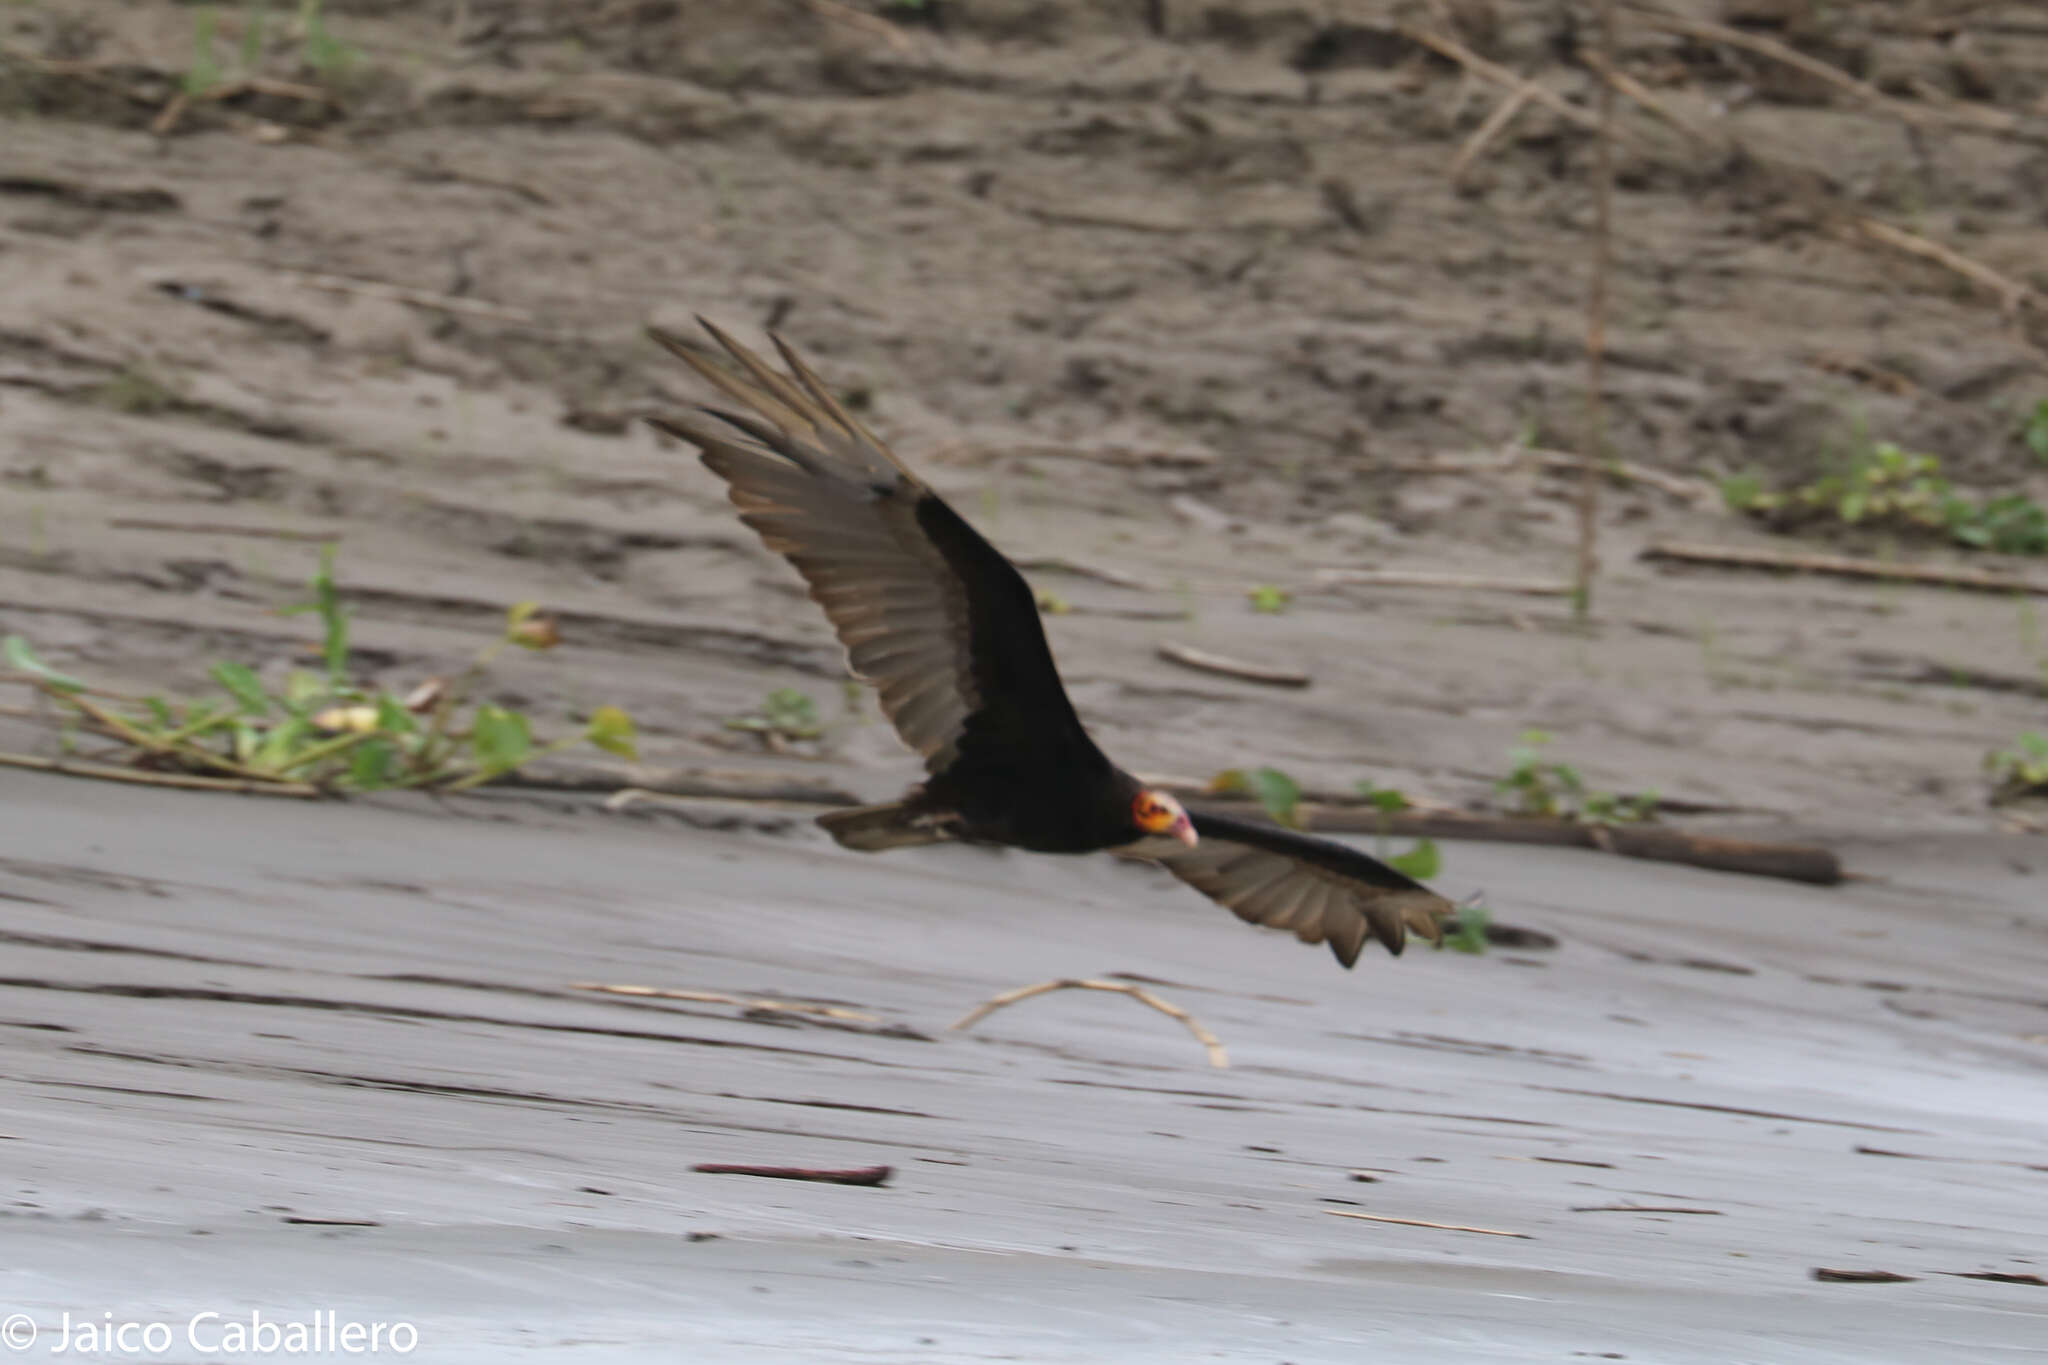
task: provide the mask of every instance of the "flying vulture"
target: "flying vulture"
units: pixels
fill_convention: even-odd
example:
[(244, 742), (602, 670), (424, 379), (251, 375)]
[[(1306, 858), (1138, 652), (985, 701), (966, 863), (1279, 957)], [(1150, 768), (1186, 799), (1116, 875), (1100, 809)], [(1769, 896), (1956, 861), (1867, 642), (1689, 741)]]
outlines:
[(1451, 905), (1406, 875), (1347, 847), (1291, 831), (1184, 807), (1113, 764), (1089, 737), (1063, 688), (1042, 628), (1034, 595), (1019, 571), (854, 417), (789, 345), (772, 338), (789, 372), (779, 373), (710, 322), (702, 323), (725, 355), (655, 328), (652, 336), (740, 407), (651, 420), (655, 427), (698, 447), (704, 465), (725, 481), (739, 517), (800, 572), (846, 649), (852, 671), (878, 691), (881, 706), (904, 741), (924, 756), (927, 778), (895, 802), (824, 813), (818, 821), (843, 846), (864, 852), (953, 840), (1051, 853), (1106, 851), (1151, 861), (1251, 923), (1291, 931), (1305, 943), (1327, 942), (1340, 963), (1351, 968), (1368, 937), (1399, 954), (1410, 930), (1436, 940)]

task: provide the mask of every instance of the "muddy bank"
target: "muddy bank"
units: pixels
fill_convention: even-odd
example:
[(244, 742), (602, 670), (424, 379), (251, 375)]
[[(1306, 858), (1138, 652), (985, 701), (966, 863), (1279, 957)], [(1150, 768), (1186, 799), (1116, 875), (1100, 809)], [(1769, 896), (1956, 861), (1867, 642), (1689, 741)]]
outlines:
[[(722, 720), (791, 685), (836, 710), (839, 654), (791, 577), (732, 522), (712, 482), (632, 418), (700, 396), (637, 333), (705, 311), (743, 331), (778, 325), (1006, 549), (1114, 574), (1033, 571), (1072, 610), (1049, 627), (1084, 714), (1134, 765), (1194, 775), (1271, 762), (1327, 787), (1369, 779), (1458, 803), (1485, 796), (1518, 732), (1542, 725), (1591, 782), (1781, 819), (1987, 827), (1982, 755), (2041, 722), (2041, 632), (2032, 605), (1946, 593), (1655, 571), (1633, 557), (1654, 538), (1768, 540), (1713, 509), (1639, 483), (1607, 497), (1599, 625), (1579, 637), (1554, 601), (1465, 591), (1321, 587), (1318, 568), (1359, 565), (1557, 579), (1569, 560), (1568, 488), (1551, 473), (1418, 474), (1415, 461), (1523, 440), (1576, 444), (1588, 134), (1557, 109), (1526, 109), (1454, 184), (1446, 169), (1494, 106), (1492, 91), (1398, 33), (1405, 11), (1370, 5), (1342, 24), (1294, 6), (945, 5), (937, 26), (850, 20), (847, 7), (494, 5), (326, 7), (329, 49), (292, 24), (213, 9), (208, 42), (189, 8), (92, 3), (11, 13), (0, 58), (13, 159), (0, 193), (0, 256), (12, 305), (0, 352), (0, 625), (102, 682), (195, 688), (213, 656), (281, 670), (306, 637), (273, 610), (299, 598), (319, 539), (337, 538), (366, 673), (404, 684), (459, 663), (514, 599), (561, 609), (573, 648), (499, 668), (493, 686), (545, 718), (616, 701), (639, 717), (655, 762), (722, 762), (731, 751)], [(1810, 471), (1858, 433), (1935, 450), (1972, 486), (2047, 494), (2014, 419), (2044, 392), (2038, 348), (1938, 266), (1860, 247), (1828, 226), (1837, 208), (1910, 223), (2019, 279), (2042, 254), (2036, 106), (2048, 87), (2042, 37), (2007, 6), (1964, 33), (1860, 15), (1766, 31), (1909, 102), (1914, 119), (1799, 85), (1783, 62), (1650, 26), (1627, 29), (1624, 58), (1673, 107), (1712, 120), (1755, 155), (1719, 161), (1628, 104), (1609, 396), (1618, 453), (1668, 475)], [(1568, 9), (1456, 7), (1459, 40), (1584, 105), (1591, 77), (1572, 61)], [(1180, 673), (1152, 655), (1169, 638), (1310, 673), (1299, 697)], [(869, 709), (834, 718), (829, 755), (881, 790), (906, 771)], [(1799, 194), (1743, 169), (1759, 157), (1812, 172)], [(166, 115), (203, 48), (219, 81)], [(1295, 590), (1286, 614), (1250, 610), (1256, 587)], [(1970, 108), (2011, 118), (2006, 130), (1961, 129)], [(1940, 558), (1937, 546), (1852, 546)]]

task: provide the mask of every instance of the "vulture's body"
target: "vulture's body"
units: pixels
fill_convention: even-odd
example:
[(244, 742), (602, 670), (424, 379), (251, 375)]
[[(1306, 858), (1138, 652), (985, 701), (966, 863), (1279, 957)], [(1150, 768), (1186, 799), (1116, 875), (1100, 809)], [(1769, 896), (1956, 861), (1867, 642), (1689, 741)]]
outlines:
[(654, 423), (699, 448), (705, 465), (724, 480), (741, 518), (799, 570), (847, 649), (852, 671), (877, 689), (881, 705), (904, 740), (925, 757), (928, 778), (896, 802), (827, 813), (818, 822), (849, 848), (868, 851), (957, 839), (1051, 853), (1110, 851), (1153, 860), (1248, 921), (1292, 931), (1306, 943), (1328, 942), (1340, 962), (1350, 967), (1369, 936), (1398, 954), (1410, 929), (1435, 939), (1449, 904), (1397, 870), (1340, 845), (1276, 828), (1183, 809), (1111, 763), (1087, 734), (1060, 682), (1029, 586), (1014, 567), (842, 407), (793, 350), (775, 339), (790, 373), (779, 373), (707, 322), (726, 359), (658, 330), (654, 337), (747, 411), (705, 410), (719, 425), (690, 414)]

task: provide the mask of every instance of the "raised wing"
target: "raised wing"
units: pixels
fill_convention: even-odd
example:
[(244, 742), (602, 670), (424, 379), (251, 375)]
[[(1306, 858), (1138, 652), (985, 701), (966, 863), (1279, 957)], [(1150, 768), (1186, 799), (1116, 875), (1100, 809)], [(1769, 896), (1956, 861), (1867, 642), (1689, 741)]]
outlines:
[(1352, 968), (1368, 938), (1374, 938), (1398, 956), (1410, 931), (1435, 942), (1441, 939), (1440, 919), (1453, 913), (1454, 906), (1419, 883), (1375, 859), (1338, 844), (1270, 826), (1203, 812), (1190, 812), (1200, 841), (1195, 848), (1160, 859), (1169, 872), (1250, 923), (1291, 931), (1304, 943), (1327, 942), (1342, 965)]
[(698, 446), (704, 464), (726, 481), (739, 517), (798, 569), (847, 650), (852, 671), (877, 688), (881, 706), (907, 744), (925, 756), (928, 773), (946, 772), (964, 757), (999, 771), (1040, 766), (1052, 758), (1108, 764), (1088, 739), (1059, 681), (1031, 591), (1017, 570), (909, 470), (831, 394), (807, 364), (778, 337), (772, 338), (790, 373), (781, 375), (721, 330), (699, 319), (730, 362), (689, 341), (656, 329), (651, 335), (748, 412), (704, 408), (722, 427), (693, 414), (651, 420), (654, 426)]

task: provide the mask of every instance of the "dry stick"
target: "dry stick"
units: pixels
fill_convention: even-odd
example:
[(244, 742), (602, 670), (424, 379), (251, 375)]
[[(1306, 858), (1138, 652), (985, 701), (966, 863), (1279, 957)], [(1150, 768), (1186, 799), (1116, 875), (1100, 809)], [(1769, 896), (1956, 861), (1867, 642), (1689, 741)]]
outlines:
[(191, 774), (151, 772), (146, 770), (12, 753), (0, 753), (0, 765), (95, 779), (171, 788), (269, 795), (316, 799), (326, 795), (319, 788), (296, 782), (233, 778), (213, 778)]
[(1326, 1209), (1326, 1213), (1336, 1216), (1388, 1224), (1525, 1239), (1533, 1239), (1531, 1234), (1476, 1226), (1453, 1224), (1372, 1214), (1350, 1210)]
[[(1822, 204), (1820, 208), (1841, 218), (1839, 230), (1938, 264), (1995, 294), (2008, 316), (2025, 307), (2041, 310), (2048, 297), (2027, 285), (1939, 243), (1865, 215)], [(1735, 145), (1723, 130), (1711, 129), (1683, 115), (1592, 51), (1581, 51), (1581, 58), (1614, 89), (1699, 143), (1725, 148)]]
[(505, 787), (612, 794), (629, 791), (666, 797), (821, 805), (860, 805), (860, 797), (842, 785), (823, 779), (769, 771), (711, 768), (655, 768), (577, 760), (559, 760), (543, 769), (507, 774)]
[(1630, 1204), (1611, 1204), (1613, 1205), (1573, 1206), (1571, 1212), (1616, 1212), (1724, 1216), (1724, 1211), (1700, 1207), (1672, 1206), (1641, 1206)]
[(1336, 567), (1315, 570), (1314, 583), (1324, 586), (1359, 586), (1408, 587), (1495, 591), (1544, 596), (1568, 596), (1575, 590), (1572, 584), (1557, 581), (1388, 570), (1374, 570)]
[(1448, 169), (1447, 177), (1455, 185), (1461, 182), (1467, 170), (1508, 126), (1532, 97), (1530, 85), (1524, 85), (1505, 94), (1493, 110), (1461, 147)]
[(698, 1163), (689, 1168), (695, 1173), (731, 1174), (858, 1186), (880, 1186), (886, 1184), (892, 1173), (892, 1168), (886, 1165), (846, 1169), (828, 1169), (758, 1165), (746, 1163)]
[(1068, 978), (1034, 984), (1001, 993), (978, 1006), (950, 1027), (955, 1030), (965, 1031), (994, 1011), (1036, 996), (1066, 989), (1085, 989), (1111, 992), (1127, 996), (1182, 1023), (1205, 1048), (1211, 1067), (1227, 1069), (1229, 1065), (1227, 1053), (1221, 1041), (1191, 1014), (1139, 986), (1128, 983), (1095, 979)]
[(1156, 652), (1160, 658), (1195, 670), (1223, 675), (1255, 683), (1292, 688), (1307, 688), (1313, 680), (1305, 673), (1236, 660), (1170, 641), (1157, 644)]
[(1590, 48), (1579, 48), (1576, 54), (1582, 62), (1616, 90), (1664, 122), (1688, 136), (1705, 141), (1728, 141), (1725, 137), (1717, 138), (1695, 120), (1683, 115), (1637, 80), (1612, 64), (1604, 54)]
[(272, 776), (192, 746), (155, 737), (137, 728), (114, 713), (87, 700), (77, 692), (65, 692), (61, 698), (62, 702), (77, 709), (107, 733), (138, 749), (163, 756), (201, 764), (240, 779), (260, 784), (276, 781)]
[[(1513, 91), (1525, 91), (1529, 98), (1581, 127), (1596, 131), (1600, 125), (1598, 119), (1544, 86), (1524, 79), (1508, 69), (1486, 59), (1449, 37), (1412, 24), (1397, 25), (1397, 31), (1409, 39), (1438, 53), (1478, 76)], [(1622, 139), (1640, 144), (1642, 140), (1639, 136), (1624, 129), (1618, 131)]]
[(1925, 109), (1885, 94), (1876, 87), (1768, 36), (1708, 21), (1687, 18), (1632, 0), (1629, 8), (1639, 20), (1656, 27), (1755, 53), (1812, 77), (1872, 107), (1919, 126), (1955, 128), (1988, 133), (2009, 133), (2019, 127), (2020, 120), (2002, 111), (1961, 106), (1940, 110)]
[(573, 990), (633, 997), (682, 1000), (691, 1002), (723, 1004), (755, 1009), (803, 1014), (843, 1020), (872, 1023), (879, 1022), (878, 1016), (837, 1006), (787, 1001), (768, 998), (735, 996), (720, 992), (621, 984), (574, 982), (568, 987)]
[[(2015, 303), (2040, 311), (2048, 311), (2048, 298), (1995, 270), (1936, 242), (1830, 203), (1815, 202), (1815, 210), (1846, 222), (1850, 228), (1871, 240), (1934, 262), (1996, 292), (2010, 307)], [(1479, 76), (1514, 90), (1528, 84), (1511, 72), (1474, 54), (1454, 41), (1410, 24), (1398, 29), (1405, 36), (1444, 55)], [(1622, 93), (1666, 121), (1706, 143), (1727, 146), (1730, 141), (1714, 136), (1652, 97), (1635, 82), (1622, 80), (1609, 61), (1604, 72)], [(1531, 97), (1581, 127), (1598, 128), (1598, 120), (1542, 87), (1531, 87)], [(1783, 170), (1779, 164), (1759, 158), (1757, 163), (1769, 172)], [(1633, 140), (1632, 135), (1621, 129), (1624, 140)], [(1600, 63), (1589, 63), (1599, 72)], [(1692, 23), (1673, 19), (1673, 23)]]
[(111, 528), (153, 530), (197, 534), (230, 535), (324, 543), (341, 541), (344, 537), (341, 530), (316, 531), (264, 526), (246, 526), (229, 523), (187, 522), (140, 517), (118, 517), (109, 520)]
[(1021, 570), (1045, 572), (1062, 572), (1107, 583), (1116, 586), (1140, 590), (1154, 590), (1157, 584), (1132, 574), (1108, 568), (1086, 564), (1059, 556), (1022, 556), (1011, 561)]
[(339, 101), (334, 95), (317, 87), (262, 77), (248, 77), (228, 81), (196, 93), (181, 90), (167, 103), (150, 128), (152, 135), (163, 137), (173, 131), (191, 105), (200, 101), (221, 101), (243, 93), (270, 94), (314, 103), (338, 105)]
[(1319, 832), (1507, 842), (1594, 849), (1616, 855), (1825, 886), (1837, 885), (1844, 879), (1840, 861), (1833, 852), (1821, 847), (1718, 837), (1647, 824), (1604, 825), (1561, 819), (1479, 814), (1450, 809), (1384, 812), (1303, 804), (1297, 811), (1305, 826)]
[[(1595, 184), (1595, 219), (1591, 279), (1587, 297), (1586, 347), (1587, 365), (1586, 435), (1581, 461), (1578, 513), (1579, 524), (1573, 598), (1574, 617), (1582, 622), (1590, 616), (1596, 568), (1599, 462), (1606, 445), (1604, 395), (1605, 338), (1608, 286), (1612, 262), (1613, 147), (1615, 119), (1615, 89), (1612, 80), (1599, 83)], [(1599, 0), (1600, 49), (1605, 66), (1614, 68), (1615, 36), (1614, 0)]]
[(2048, 596), (2048, 582), (1983, 570), (1920, 564), (1898, 564), (1834, 555), (1778, 552), (1771, 550), (1687, 542), (1658, 542), (1645, 547), (1638, 556), (1643, 559), (1731, 568), (1795, 571), (1871, 580), (1920, 583), (1982, 591), (2009, 592)]
[(1845, 227), (1883, 245), (1933, 261), (1996, 294), (2004, 310), (2010, 315), (2024, 308), (2048, 312), (2048, 296), (2023, 283), (1934, 241), (1866, 216), (1852, 215), (1846, 220)]

